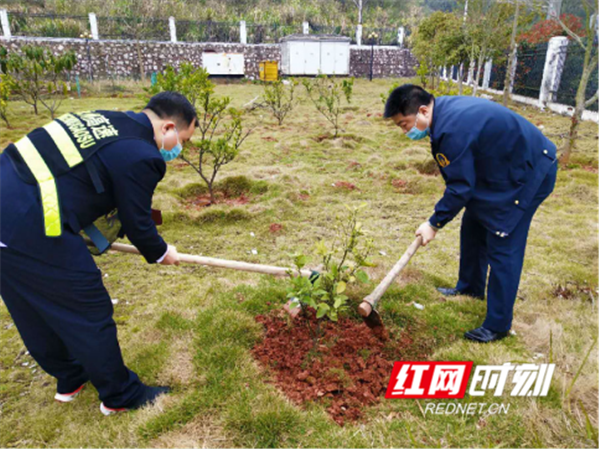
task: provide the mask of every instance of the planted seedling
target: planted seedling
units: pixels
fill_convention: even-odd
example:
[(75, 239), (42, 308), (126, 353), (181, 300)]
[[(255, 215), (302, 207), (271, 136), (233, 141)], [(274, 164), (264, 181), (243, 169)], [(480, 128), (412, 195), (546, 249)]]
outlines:
[[(287, 295), (292, 301), (293, 306), (302, 308), (302, 316), (310, 328), (309, 307), (316, 312), (317, 325), (315, 329), (310, 330), (316, 342), (321, 336), (321, 320), (337, 321), (340, 313), (348, 309), (348, 302), (349, 298), (346, 294), (349, 287), (355, 284), (368, 282), (368, 275), (363, 269), (372, 265), (367, 260), (372, 248), (372, 240), (368, 238), (358, 219), (360, 210), (364, 208), (366, 203), (358, 207), (352, 208), (347, 206), (348, 214), (343, 217), (337, 216), (335, 224), (335, 239), (328, 245), (323, 241), (319, 241), (315, 247), (314, 254), (319, 258), (323, 268), (318, 278), (311, 280), (305, 277), (292, 275)], [(294, 256), (294, 265), (299, 272), (308, 262), (308, 258), (302, 254)]]

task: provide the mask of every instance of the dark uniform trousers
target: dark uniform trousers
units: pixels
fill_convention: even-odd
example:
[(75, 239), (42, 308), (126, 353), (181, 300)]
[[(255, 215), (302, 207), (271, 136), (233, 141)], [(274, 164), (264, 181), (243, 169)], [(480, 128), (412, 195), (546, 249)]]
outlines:
[(9, 248), (0, 248), (0, 293), (30, 354), (46, 372), (58, 379), (57, 391), (63, 393), (72, 392), (89, 379), (98, 391), (100, 399), (109, 407), (125, 407), (137, 398), (144, 389), (137, 375), (124, 366), (117, 338), (116, 324), (112, 318), (113, 306), (109, 295), (102, 283), (101, 272), (91, 273), (54, 267)]
[[(23, 168), (15, 154), (16, 146), (12, 143), (0, 155), (0, 241), (8, 247), (0, 248), (0, 294), (27, 348), (33, 357), (46, 372), (56, 378), (58, 393), (70, 393), (87, 381), (91, 381), (105, 405), (110, 408), (135, 407), (146, 396), (146, 386), (124, 364), (117, 337), (117, 328), (113, 318), (113, 305), (102, 281), (102, 276), (79, 233), (81, 229), (118, 207), (123, 230), (149, 263), (154, 262), (166, 251), (167, 245), (160, 237), (151, 218), (151, 200), (156, 186), (166, 171), (166, 165), (154, 142), (152, 125), (146, 114), (103, 112), (119, 129), (119, 138), (104, 144), (84, 162), (54, 176), (60, 200), (62, 235), (54, 237), (47, 237), (38, 186), (27, 181), (17, 171)], [(42, 153), (47, 164), (65, 161), (48, 130), (36, 129), (27, 135)]]
[(554, 163), (515, 229), (506, 237), (497, 236), (475, 220), (467, 207), (463, 216), (461, 227), (461, 250), (459, 278), (456, 288), (459, 292), (478, 297), (484, 297), (488, 268), (490, 268), (487, 293), (487, 316), (482, 326), (496, 332), (507, 332), (512, 326), (513, 310), (522, 270), (528, 233), (532, 219), (538, 207), (553, 191), (556, 179), (557, 167)]

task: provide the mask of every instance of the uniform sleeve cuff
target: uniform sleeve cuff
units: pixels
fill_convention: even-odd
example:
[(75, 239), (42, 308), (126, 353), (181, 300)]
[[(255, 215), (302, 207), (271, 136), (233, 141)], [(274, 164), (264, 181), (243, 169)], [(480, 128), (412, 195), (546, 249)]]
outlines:
[(168, 253), (169, 249), (167, 246), (167, 249), (163, 255), (155, 261), (157, 262), (155, 263), (162, 263), (162, 262)]
[(435, 213), (429, 220), (429, 224), (433, 229), (437, 231), (441, 229), (444, 225), (442, 221), (437, 218), (436, 219)]

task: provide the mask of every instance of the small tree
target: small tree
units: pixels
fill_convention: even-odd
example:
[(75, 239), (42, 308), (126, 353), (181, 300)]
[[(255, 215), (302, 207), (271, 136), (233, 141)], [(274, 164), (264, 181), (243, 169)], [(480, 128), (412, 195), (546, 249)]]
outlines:
[(339, 119), (342, 109), (342, 98), (344, 98), (349, 105), (351, 99), (354, 79), (337, 81), (324, 75), (319, 75), (312, 80), (304, 79), (303, 82), (309, 97), (318, 111), (333, 125), (335, 132), (334, 137), (337, 137), (339, 130)]
[(8, 118), (7, 113), (11, 88), (10, 89), (11, 84), (10, 75), (4, 74), (0, 74), (0, 118), (5, 122), (7, 127), (11, 128)]
[[(514, 20), (512, 18), (516, 9), (509, 2), (490, 2), (486, 0), (470, 0), (468, 6), (468, 12), (465, 17), (465, 29), (469, 49), (470, 71), (474, 70), (472, 95), (476, 96), (480, 77), (484, 63), (488, 60), (500, 56), (505, 49), (509, 47), (511, 32)], [(516, 10), (517, 21), (530, 20), (533, 16), (520, 16)]]
[[(551, 18), (546, 20), (538, 22), (528, 30), (518, 35), (517, 40), (518, 44), (525, 43), (535, 45), (546, 43), (553, 37), (562, 36), (570, 37), (564, 30), (562, 26), (554, 19)], [(568, 29), (580, 37), (585, 37), (585, 30), (580, 18), (571, 14), (561, 14), (560, 19)]]
[[(512, 24), (512, 28), (510, 40), (510, 46), (509, 50), (504, 83), (503, 98), (503, 105), (507, 107), (510, 96), (510, 90), (511, 78), (515, 69), (514, 64), (516, 60), (517, 50), (517, 32), (520, 27), (530, 24), (534, 16), (520, 13), (520, 7), (525, 5), (521, 5), (521, 3), (530, 3), (530, 6), (534, 6), (536, 0), (511, 0), (515, 3)], [(532, 29), (540, 25), (537, 23)]]
[(295, 89), (298, 84), (297, 80), (290, 80), (288, 86), (281, 80), (264, 84), (264, 89), (263, 98), (265, 107), (269, 109), (274, 117), (277, 119), (279, 125), (281, 126), (285, 118), (295, 105), (295, 99), (294, 97)]
[(209, 74), (207, 70), (201, 67), (196, 68), (190, 63), (184, 63), (177, 69), (170, 65), (165, 68), (164, 72), (157, 74), (156, 83), (149, 88), (143, 88), (146, 93), (145, 98), (146, 99), (162, 91), (174, 91), (185, 95), (192, 105), (196, 107), (197, 102), (209, 83)]
[(561, 18), (555, 16), (554, 19), (563, 29), (584, 51), (584, 55), (581, 79), (577, 90), (575, 110), (572, 116), (570, 130), (559, 161), (564, 165), (568, 163), (572, 152), (575, 147), (575, 142), (577, 138), (578, 130), (584, 110), (598, 100), (599, 94), (598, 89), (592, 97), (586, 100), (586, 90), (594, 69), (597, 69), (599, 60), (599, 52), (597, 40), (598, 32), (598, 4), (596, 1), (582, 0), (581, 3), (586, 14), (585, 27), (585, 38), (583, 39), (574, 31), (569, 28)]
[(422, 20), (412, 39), (413, 51), (419, 62), (419, 67), (417, 71), (423, 85), (427, 88), (427, 76), (431, 76), (431, 88), (435, 90), (434, 75), (439, 74), (439, 68), (460, 63), (465, 56), (465, 38), (460, 19), (453, 14), (436, 11), (430, 16)]
[(206, 184), (209, 191), (211, 204), (216, 202), (214, 188), (217, 175), (221, 168), (232, 161), (238, 155), (241, 145), (252, 130), (244, 130), (241, 111), (234, 108), (229, 107), (231, 101), (230, 97), (214, 98), (214, 84), (207, 78), (199, 77), (200, 82), (194, 88), (198, 94), (196, 101), (198, 108), (200, 140), (193, 143), (195, 148), (198, 152), (197, 163), (193, 162), (189, 150), (185, 148), (180, 157), (195, 170)]
[(6, 69), (11, 76), (10, 89), (26, 103), (32, 106), (36, 115), (38, 114), (38, 102), (42, 104), (50, 113), (53, 119), (57, 110), (68, 90), (68, 85), (62, 78), (73, 68), (77, 61), (74, 51), (67, 51), (57, 57), (50, 51), (41, 47), (33, 46), (24, 46), (21, 53), (11, 52), (6, 60)]
[[(340, 313), (348, 309), (348, 296), (345, 294), (349, 285), (368, 282), (368, 274), (362, 269), (373, 265), (366, 260), (372, 249), (372, 239), (364, 239), (365, 233), (359, 220), (359, 213), (367, 204), (354, 208), (346, 206), (348, 213), (345, 217), (337, 216), (335, 224), (335, 238), (329, 246), (322, 240), (315, 246), (315, 255), (320, 258), (323, 269), (319, 277), (315, 280), (310, 280), (304, 277), (296, 276), (291, 272), (292, 277), (287, 296), (295, 302), (296, 306), (301, 306), (305, 318), (307, 318), (307, 307), (311, 307), (316, 311), (317, 323), (317, 329), (312, 332), (316, 340), (320, 337), (320, 320), (327, 318), (333, 321), (337, 321)], [(307, 262), (307, 257), (301, 254), (294, 257), (295, 265), (299, 272)]]

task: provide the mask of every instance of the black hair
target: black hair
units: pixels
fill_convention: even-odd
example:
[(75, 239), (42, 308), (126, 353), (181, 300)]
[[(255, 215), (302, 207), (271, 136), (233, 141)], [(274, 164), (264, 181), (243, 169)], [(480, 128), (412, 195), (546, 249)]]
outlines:
[(405, 84), (394, 89), (387, 99), (383, 117), (386, 118), (391, 118), (399, 113), (405, 116), (416, 114), (421, 106), (430, 104), (434, 97), (433, 95), (429, 93), (419, 86), (410, 84)]
[(193, 122), (198, 127), (198, 122), (197, 113), (194, 107), (185, 96), (177, 92), (169, 91), (165, 91), (157, 94), (152, 97), (144, 109), (149, 109), (162, 119), (172, 119), (180, 124), (185, 124), (187, 129)]

